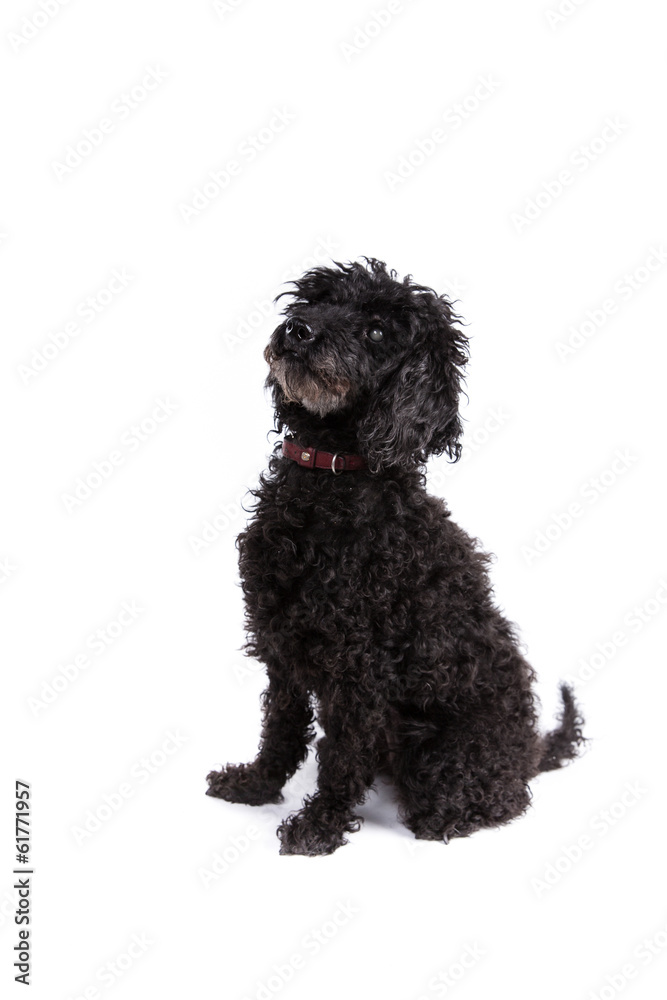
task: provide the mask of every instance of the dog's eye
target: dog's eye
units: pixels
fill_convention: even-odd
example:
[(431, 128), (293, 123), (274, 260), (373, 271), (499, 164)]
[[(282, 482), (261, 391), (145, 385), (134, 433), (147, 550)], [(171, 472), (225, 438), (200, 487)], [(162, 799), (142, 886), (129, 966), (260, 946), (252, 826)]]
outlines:
[(378, 327), (374, 327), (369, 330), (368, 335), (370, 340), (376, 343), (383, 341), (384, 337), (383, 331)]

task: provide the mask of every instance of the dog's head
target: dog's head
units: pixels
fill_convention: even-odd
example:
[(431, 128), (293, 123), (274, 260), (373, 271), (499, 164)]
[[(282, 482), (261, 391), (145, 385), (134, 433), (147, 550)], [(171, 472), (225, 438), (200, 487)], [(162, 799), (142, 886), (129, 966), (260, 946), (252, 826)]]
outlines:
[(455, 461), (460, 455), (461, 424), (457, 409), (467, 351), (467, 339), (455, 325), (457, 319), (448, 300), (431, 289), (414, 283), (409, 275), (401, 281), (378, 260), (363, 257), (364, 261), (311, 269), (295, 282), (293, 291), (281, 293), (292, 297), (284, 312), (284, 321), (276, 328), (264, 353), (271, 369), (266, 384), (272, 389), (278, 430), (286, 426), (298, 431), (308, 445), (322, 428), (351, 427), (358, 448), (373, 471), (393, 466), (406, 466), (424, 463), (429, 455), (446, 453)]

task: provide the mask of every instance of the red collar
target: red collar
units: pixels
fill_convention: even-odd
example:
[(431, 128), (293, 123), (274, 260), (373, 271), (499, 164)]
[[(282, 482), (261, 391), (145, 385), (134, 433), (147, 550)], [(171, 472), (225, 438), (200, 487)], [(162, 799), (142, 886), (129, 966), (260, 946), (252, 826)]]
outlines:
[(310, 468), (327, 469), (337, 475), (344, 471), (354, 471), (367, 468), (367, 463), (363, 456), (338, 453), (334, 453), (303, 446), (296, 441), (285, 438), (282, 445), (282, 451), (283, 455), (304, 467)]

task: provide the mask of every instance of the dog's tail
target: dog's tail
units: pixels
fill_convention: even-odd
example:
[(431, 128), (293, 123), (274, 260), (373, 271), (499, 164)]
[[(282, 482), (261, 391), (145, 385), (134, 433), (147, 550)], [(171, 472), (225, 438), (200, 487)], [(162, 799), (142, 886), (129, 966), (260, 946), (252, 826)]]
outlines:
[(560, 688), (563, 706), (559, 715), (560, 725), (543, 737), (542, 750), (536, 773), (543, 772), (560, 768), (567, 761), (573, 759), (578, 755), (579, 748), (587, 741), (582, 732), (584, 720), (575, 701), (571, 686), (562, 683)]

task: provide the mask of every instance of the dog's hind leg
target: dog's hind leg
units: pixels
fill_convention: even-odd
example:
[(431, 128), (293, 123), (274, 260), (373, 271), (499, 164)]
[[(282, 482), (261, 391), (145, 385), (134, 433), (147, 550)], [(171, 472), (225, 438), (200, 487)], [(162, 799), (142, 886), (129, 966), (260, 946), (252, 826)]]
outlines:
[(535, 754), (535, 739), (531, 730), (526, 729), (523, 737), (508, 743), (506, 732), (494, 733), (487, 721), (461, 717), (445, 720), (441, 729), (425, 732), (419, 737), (413, 732), (403, 737), (393, 754), (393, 780), (398, 792), (400, 819), (418, 838), (448, 842), (451, 838), (467, 836), (480, 829), (504, 824), (523, 813), (530, 804), (530, 792), (527, 783), (532, 771)]
[(304, 690), (297, 690), (269, 668), (269, 685), (263, 694), (263, 723), (259, 752), (255, 760), (248, 764), (228, 765), (220, 771), (213, 771), (208, 774), (209, 789), (206, 794), (235, 802), (257, 805), (282, 801), (281, 789), (307, 756), (309, 744), (314, 737), (312, 709), (308, 693)]

